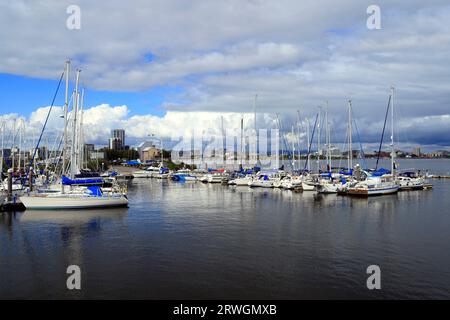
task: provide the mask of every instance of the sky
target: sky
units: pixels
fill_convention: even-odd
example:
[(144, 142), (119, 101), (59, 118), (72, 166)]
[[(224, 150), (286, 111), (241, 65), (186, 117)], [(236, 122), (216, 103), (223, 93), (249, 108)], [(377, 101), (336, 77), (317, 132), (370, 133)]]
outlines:
[[(30, 132), (40, 132), (66, 60), (71, 59), (71, 91), (76, 69), (81, 69), (81, 84), (85, 89), (85, 138), (88, 143), (105, 144), (112, 128), (126, 128), (129, 144), (137, 144), (151, 134), (168, 138), (174, 135), (182, 136), (193, 129), (219, 128), (222, 116), (226, 127), (237, 127), (242, 113), (246, 118), (246, 126), (251, 126), (254, 97), (257, 93), (258, 126), (274, 127), (274, 118), (277, 113), (286, 131), (297, 120), (297, 109), (302, 120), (313, 120), (320, 107), (324, 108), (328, 100), (332, 139), (338, 144), (345, 139), (347, 103), (351, 98), (360, 141), (373, 150), (380, 138), (390, 87), (396, 87), (395, 104), (396, 109), (395, 136), (401, 146), (405, 148), (421, 145), (424, 150), (450, 149), (450, 5), (448, 1), (409, 1), (321, 0), (315, 1), (281, 0), (191, 1), (173, 0), (151, 1), (56, 1), (0, 0), (0, 116), (11, 123), (12, 118), (24, 117)], [(61, 129), (60, 110), (64, 100), (62, 87), (57, 96), (48, 131)], [(381, 29), (367, 29), (368, 5), (378, 4), (381, 14)], [(80, 7), (80, 29), (68, 29), (66, 23), (71, 14), (66, 11), (71, 4)]]

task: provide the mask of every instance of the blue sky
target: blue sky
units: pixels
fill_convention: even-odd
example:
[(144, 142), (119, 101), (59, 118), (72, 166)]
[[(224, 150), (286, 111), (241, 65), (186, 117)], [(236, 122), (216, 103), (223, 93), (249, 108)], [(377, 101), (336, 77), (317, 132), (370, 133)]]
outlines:
[[(41, 79), (2, 73), (0, 75), (0, 86), (2, 94), (2, 99), (0, 99), (0, 109), (2, 113), (9, 112), (17, 113), (24, 116), (28, 116), (39, 107), (50, 106), (55, 91), (57, 87), (59, 79), (55, 80)], [(131, 106), (129, 116), (137, 115), (150, 114), (161, 116), (166, 112), (161, 105), (165, 102), (168, 97), (181, 93), (182, 89), (179, 87), (155, 86), (144, 92), (118, 92), (90, 89), (86, 87), (86, 107), (94, 106), (106, 103), (112, 105), (127, 105)], [(64, 101), (64, 80), (63, 80), (56, 100), (55, 105), (63, 105)]]

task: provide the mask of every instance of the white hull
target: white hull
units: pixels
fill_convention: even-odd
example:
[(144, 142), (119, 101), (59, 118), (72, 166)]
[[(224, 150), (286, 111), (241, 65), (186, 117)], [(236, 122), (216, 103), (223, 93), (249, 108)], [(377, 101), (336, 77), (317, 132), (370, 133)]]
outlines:
[(273, 187), (276, 188), (281, 188), (283, 183), (283, 180), (279, 179), (277, 179), (273, 181)]
[(308, 184), (304, 182), (302, 182), (302, 187), (303, 191), (315, 191), (315, 186), (310, 184)]
[(28, 209), (77, 209), (104, 208), (124, 206), (127, 206), (128, 202), (127, 198), (124, 196), (102, 196), (98, 197), (94, 196), (84, 196), (62, 195), (53, 196), (49, 195), (32, 195), (30, 196), (24, 196), (20, 197), (20, 200), (24, 205)]
[(256, 187), (269, 188), (273, 188), (273, 181), (268, 180), (262, 181), (257, 180), (250, 182), (247, 184), (251, 187)]
[(294, 181), (284, 182), (282, 184), (282, 188), (285, 189), (294, 189), (302, 186), (302, 182), (301, 181), (297, 181), (293, 180)]
[(235, 179), (234, 182), (235, 182), (234, 185), (239, 186), (248, 186), (249, 182), (253, 181), (252, 180), (251, 178), (237, 178), (239, 179)]
[(417, 178), (403, 178), (398, 181), (400, 187), (399, 190), (419, 190), (424, 188), (425, 182), (423, 179)]
[(349, 188), (348, 190), (348, 195), (369, 196), (385, 195), (392, 194), (398, 192), (399, 188), (398, 186), (393, 186), (395, 187), (381, 188), (374, 188), (370, 189), (364, 188)]
[(152, 173), (151, 172), (141, 171), (136, 171), (132, 173), (133, 178), (150, 178), (152, 177)]
[(320, 193), (329, 194), (338, 193), (338, 190), (339, 192), (341, 186), (340, 184), (324, 183), (317, 186), (317, 192)]

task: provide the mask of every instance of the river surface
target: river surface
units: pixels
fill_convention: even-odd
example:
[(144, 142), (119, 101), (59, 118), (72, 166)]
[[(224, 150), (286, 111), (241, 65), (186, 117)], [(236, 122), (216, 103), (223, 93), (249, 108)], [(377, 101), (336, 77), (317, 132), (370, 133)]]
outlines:
[[(67, 211), (34, 211), (0, 214), (0, 298), (47, 298), (78, 299), (82, 298), (169, 299), (332, 299), (352, 298), (399, 299), (450, 298), (450, 180), (433, 180), (434, 190), (402, 192), (394, 195), (366, 199), (332, 195), (317, 195), (313, 192), (296, 193), (291, 191), (190, 183), (178, 183), (153, 179), (132, 181), (129, 186), (130, 208), (109, 210)], [(402, 163), (403, 168), (415, 167), (428, 170), (432, 173), (445, 174), (450, 171), (450, 160), (412, 160)], [(66, 287), (66, 267), (77, 264), (81, 269), (81, 291), (69, 291)], [(367, 290), (368, 265), (378, 265), (381, 270), (381, 290)]]

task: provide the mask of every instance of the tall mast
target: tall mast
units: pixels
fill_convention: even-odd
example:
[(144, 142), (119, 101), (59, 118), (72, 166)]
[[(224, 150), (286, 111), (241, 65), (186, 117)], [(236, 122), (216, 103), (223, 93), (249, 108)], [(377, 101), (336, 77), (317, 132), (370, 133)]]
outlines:
[(348, 160), (348, 170), (351, 170), (353, 167), (353, 159), (352, 140), (352, 100), (349, 100), (348, 103), (348, 135), (349, 133), (348, 140), (348, 153), (349, 151)]
[(18, 153), (19, 151), (18, 168), (19, 173), (21, 170), (22, 152), (22, 139), (23, 129), (22, 131), (23, 125), (23, 120), (21, 117), (19, 120), (19, 148)]
[(77, 172), (77, 157), (76, 153), (77, 145), (76, 146), (77, 140), (77, 124), (78, 108), (79, 92), (78, 94), (79, 78), (81, 70), (77, 70), (76, 76), (76, 80), (74, 98), (73, 119), (72, 145), (71, 150), (71, 178), (75, 178), (74, 177)]
[(254, 110), (254, 124), (256, 143), (256, 151), (255, 149), (256, 155), (256, 162), (257, 160), (256, 166), (258, 166), (259, 154), (259, 145), (258, 141), (257, 124), (257, 115), (256, 110), (257, 94), (255, 94), (253, 106)]
[(15, 144), (16, 126), (16, 119), (14, 119), (13, 126), (13, 132), (12, 137), (13, 141), (12, 146), (12, 150), (11, 154), (12, 158), (12, 171), (14, 174), (15, 166)]
[(300, 112), (301, 111), (297, 110), (297, 145), (298, 151), (297, 149), (299, 164), (299, 168), (301, 168), (301, 158), (300, 135)]
[(321, 118), (322, 114), (321, 116), (322, 110), (320, 106), (319, 108), (319, 118), (317, 124), (317, 129), (318, 133), (317, 135), (318, 139), (317, 144), (317, 170), (319, 173), (320, 169), (320, 155), (321, 151), (320, 149), (321, 131), (321, 125), (320, 127)]
[(394, 137), (394, 92), (395, 90), (393, 86), (391, 88), (391, 92), (392, 100), (391, 98), (392, 103), (391, 114), (391, 172), (394, 177), (395, 173), (395, 156)]
[(292, 125), (292, 133), (291, 131), (292, 139), (292, 169), (294, 172), (295, 168), (295, 141), (294, 136), (295, 138), (294, 129), (294, 125)]
[(164, 153), (163, 147), (163, 143), (162, 136), (160, 137), (161, 147), (161, 168), (165, 167), (164, 166), (163, 162), (164, 160), (163, 151)]
[(221, 127), (222, 145), (222, 160), (224, 164), (224, 168), (226, 168), (226, 155), (225, 148), (226, 150), (225, 140), (224, 127), (224, 123), (223, 116), (221, 116)]
[[(33, 136), (33, 144), (34, 148), (33, 152), (35, 155), (36, 149), (36, 135), (35, 137), (36, 133), (34, 129), (33, 130), (32, 132)], [(37, 165), (36, 162), (38, 161), (33, 161), (34, 172), (37, 172), (36, 167), (37, 169)]]
[(326, 120), (325, 118), (326, 124), (326, 135), (327, 153), (327, 171), (330, 171), (331, 169), (331, 164), (330, 145), (330, 133), (328, 117), (328, 100), (326, 103)]
[(243, 120), (244, 122), (243, 116), (241, 116), (240, 131), (240, 163), (241, 169), (243, 166)]
[(79, 159), (78, 163), (81, 169), (82, 167), (83, 169), (84, 155), (84, 145), (83, 124), (84, 104), (84, 88), (83, 88), (81, 93), (80, 106), (80, 113), (79, 130), (78, 134), (79, 138), (78, 146), (79, 150)]
[(307, 138), (307, 145), (308, 150), (307, 159), (307, 169), (309, 173), (310, 171), (310, 152), (309, 148), (310, 140), (310, 124), (309, 119), (305, 119), (307, 120)]
[(64, 114), (64, 127), (63, 146), (62, 167), (61, 174), (64, 175), (64, 171), (66, 167), (67, 147), (68, 142), (67, 137), (68, 115), (68, 102), (69, 96), (68, 98), (69, 92), (69, 79), (70, 65), (70, 61), (66, 61), (65, 70), (65, 93)]

